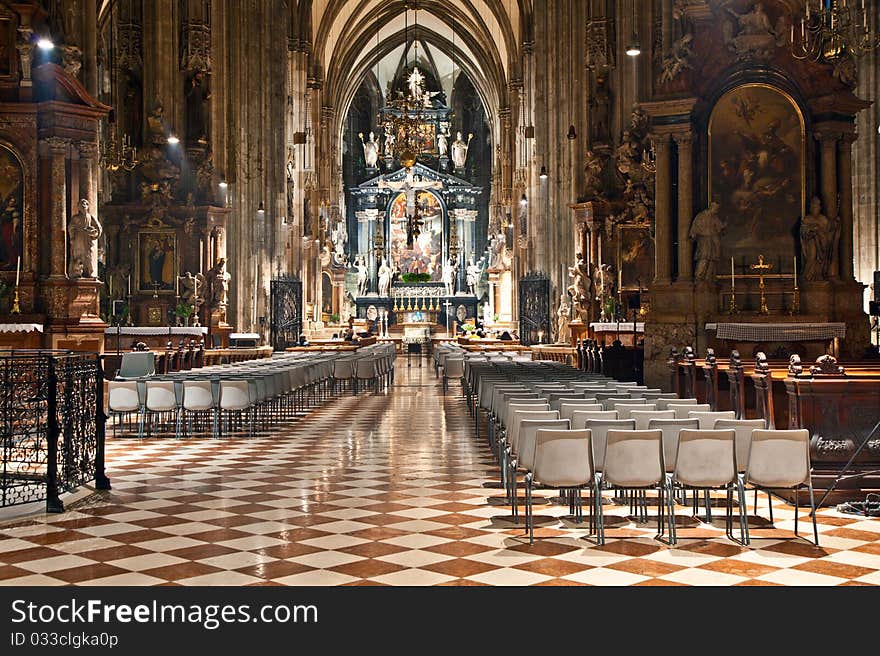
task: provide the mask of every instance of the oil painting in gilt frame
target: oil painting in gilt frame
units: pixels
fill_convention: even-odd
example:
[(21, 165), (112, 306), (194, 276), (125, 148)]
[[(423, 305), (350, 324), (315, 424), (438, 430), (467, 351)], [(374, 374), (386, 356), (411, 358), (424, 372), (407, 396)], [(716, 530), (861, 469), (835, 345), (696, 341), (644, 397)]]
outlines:
[(721, 260), (726, 263), (733, 257), (740, 271), (763, 255), (779, 274), (791, 272), (798, 239), (798, 226), (805, 209), (805, 133), (803, 116), (797, 104), (787, 93), (769, 85), (749, 84), (734, 88), (723, 95), (713, 108), (709, 124), (709, 181), (710, 199), (720, 203), (719, 216), (725, 225), (721, 241)]
[(618, 248), (618, 269), (620, 273), (621, 290), (632, 291), (648, 288), (653, 279), (654, 273), (654, 245), (650, 225), (621, 225), (617, 227), (619, 231)]
[(18, 259), (23, 253), (23, 169), (16, 155), (7, 147), (0, 145), (0, 270), (7, 271), (14, 271), (18, 265)]
[(406, 194), (400, 193), (394, 198), (389, 206), (390, 226), (391, 260), (397, 267), (401, 273), (428, 273), (433, 281), (440, 281), (442, 277), (443, 251), (443, 234), (444, 210), (439, 198), (431, 192), (424, 191), (417, 194), (417, 201), (422, 222), (419, 236), (413, 239), (412, 249), (408, 247)]
[(177, 255), (177, 247), (176, 236), (173, 231), (143, 231), (138, 234), (138, 291), (145, 293), (173, 294), (175, 290), (175, 283)]

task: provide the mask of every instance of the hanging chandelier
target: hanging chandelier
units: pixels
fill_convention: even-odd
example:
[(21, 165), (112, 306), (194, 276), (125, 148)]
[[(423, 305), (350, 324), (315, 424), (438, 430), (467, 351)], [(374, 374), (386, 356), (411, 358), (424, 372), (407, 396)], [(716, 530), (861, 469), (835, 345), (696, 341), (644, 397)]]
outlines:
[(112, 5), (109, 20), (110, 42), (109, 53), (110, 89), (110, 104), (112, 108), (109, 114), (106, 125), (108, 136), (101, 144), (99, 161), (101, 166), (109, 172), (115, 172), (121, 169), (130, 172), (138, 165), (137, 148), (131, 144), (130, 136), (124, 133), (119, 137), (115, 121), (115, 102), (117, 87), (116, 73), (114, 27), (114, 15), (115, 5)]
[(880, 46), (880, 39), (870, 24), (865, 0), (805, 0), (804, 14), (798, 19), (793, 19), (790, 34), (790, 44), (792, 56), (798, 59), (824, 60), (829, 61), (848, 56), (858, 57)]
[[(406, 79), (407, 86), (406, 91), (391, 91), (383, 109), (378, 116), (378, 123), (386, 136), (386, 157), (396, 157), (402, 166), (406, 168), (412, 167), (422, 153), (424, 144), (431, 143), (433, 136), (430, 123), (432, 119), (430, 112), (433, 97), (438, 93), (425, 90), (425, 78), (418, 66), (418, 43), (414, 42), (414, 60), (415, 64)], [(418, 2), (411, 2), (406, 5), (404, 44), (409, 45), (410, 41), (408, 21), (408, 13), (411, 8), (415, 11), (415, 26), (413, 40), (417, 39), (418, 25)], [(393, 136), (388, 140), (387, 135)]]

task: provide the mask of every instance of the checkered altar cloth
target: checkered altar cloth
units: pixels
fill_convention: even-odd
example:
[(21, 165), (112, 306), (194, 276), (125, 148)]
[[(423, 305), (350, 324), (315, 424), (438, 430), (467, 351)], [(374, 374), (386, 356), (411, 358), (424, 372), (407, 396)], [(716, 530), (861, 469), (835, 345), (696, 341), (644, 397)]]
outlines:
[(712, 323), (706, 324), (706, 330), (715, 331), (717, 339), (759, 342), (819, 341), (845, 337), (846, 329), (846, 323)]

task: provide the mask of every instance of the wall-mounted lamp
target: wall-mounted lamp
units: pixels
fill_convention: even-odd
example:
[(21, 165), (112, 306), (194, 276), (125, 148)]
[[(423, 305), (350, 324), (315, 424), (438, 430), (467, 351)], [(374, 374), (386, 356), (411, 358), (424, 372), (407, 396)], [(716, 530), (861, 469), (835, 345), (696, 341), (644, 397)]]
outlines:
[(638, 43), (633, 43), (627, 46), (626, 53), (628, 56), (635, 57), (640, 55), (641, 51), (640, 47)]
[(266, 211), (263, 202), (261, 201), (258, 207), (257, 212), (262, 218), (263, 214), (264, 216)]
[(219, 183), (219, 187), (224, 190), (228, 188), (228, 184), (225, 180), (221, 180)]
[(167, 143), (170, 145), (176, 145), (180, 142), (178, 137), (172, 134), (167, 137)]
[(522, 207), (526, 207), (528, 203), (527, 197), (524, 193), (521, 197), (520, 203)]
[(548, 173), (545, 165), (542, 165), (539, 176), (541, 180), (546, 180), (548, 177)]
[(55, 46), (53, 42), (50, 38), (46, 37), (40, 37), (37, 42), (37, 47), (41, 50), (45, 51), (49, 51), (53, 50)]

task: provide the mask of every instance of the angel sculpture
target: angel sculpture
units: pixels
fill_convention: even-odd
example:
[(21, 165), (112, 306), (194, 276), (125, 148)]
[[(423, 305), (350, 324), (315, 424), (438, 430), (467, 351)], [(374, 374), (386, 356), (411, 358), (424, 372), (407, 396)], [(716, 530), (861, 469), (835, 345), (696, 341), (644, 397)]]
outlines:
[(694, 53), (690, 46), (693, 39), (693, 33), (687, 33), (673, 43), (668, 56), (664, 58), (659, 79), (660, 84), (665, 84), (671, 82), (686, 69), (692, 69), (691, 60), (694, 56)]
[(184, 275), (180, 276), (181, 301), (186, 305), (203, 305), (205, 293), (207, 289), (206, 280), (205, 276), (201, 273), (192, 274), (188, 270)]

